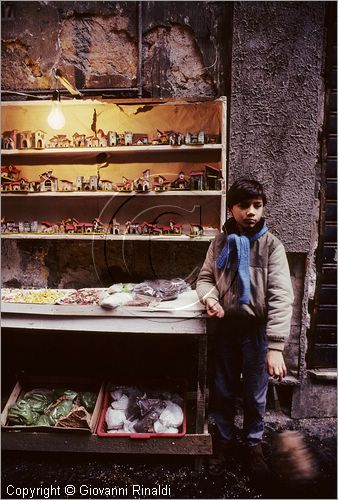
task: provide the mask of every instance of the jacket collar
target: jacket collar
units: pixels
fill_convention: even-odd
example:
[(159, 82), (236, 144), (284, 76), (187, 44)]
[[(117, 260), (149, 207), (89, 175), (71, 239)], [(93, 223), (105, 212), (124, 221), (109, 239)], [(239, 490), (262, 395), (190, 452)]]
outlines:
[[(240, 233), (236, 222), (234, 218), (230, 217), (224, 224), (222, 228), (223, 232), (227, 235), (228, 234), (235, 234), (240, 235)], [(266, 218), (262, 217), (258, 224), (252, 229), (246, 231), (245, 235), (249, 237), (252, 236), (258, 232), (262, 229), (265, 223), (265, 219)]]

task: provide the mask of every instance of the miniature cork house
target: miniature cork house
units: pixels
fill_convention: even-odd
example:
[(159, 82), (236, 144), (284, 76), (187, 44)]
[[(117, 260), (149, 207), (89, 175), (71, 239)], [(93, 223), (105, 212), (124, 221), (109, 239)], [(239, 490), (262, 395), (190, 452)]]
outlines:
[(122, 181), (122, 183), (118, 183), (116, 184), (116, 188), (118, 191), (125, 192), (130, 192), (133, 190), (134, 182), (131, 180), (123, 176)]
[(24, 131), (22, 132), (18, 132), (17, 137), (17, 145), (19, 149), (27, 149), (32, 148), (32, 135), (31, 131)]
[(219, 190), (220, 188), (220, 179), (221, 173), (219, 169), (218, 168), (211, 165), (205, 165), (205, 188), (208, 190)]
[(108, 131), (107, 136), (107, 142), (109, 147), (118, 145), (117, 144), (117, 135), (115, 131)]
[(98, 176), (96, 175), (91, 175), (89, 179), (89, 189), (92, 191), (96, 191), (98, 188)]
[(20, 190), (25, 191), (29, 191), (30, 183), (26, 178), (20, 178), (19, 181), (20, 186)]
[(154, 191), (158, 192), (162, 192), (170, 189), (171, 182), (167, 180), (161, 175), (155, 177), (153, 183), (153, 187)]
[(2, 179), (11, 181), (18, 180), (21, 170), (18, 169), (12, 164), (7, 165), (9, 166), (1, 167), (1, 177)]
[(125, 223), (125, 234), (139, 234), (139, 225), (138, 223), (134, 223), (129, 220)]
[(133, 134), (132, 140), (132, 144), (135, 145), (147, 145), (148, 143), (148, 136), (145, 134)]
[(107, 147), (108, 143), (107, 135), (105, 135), (102, 129), (99, 129), (97, 132), (96, 138), (98, 139), (98, 142), (97, 146), (100, 147)]
[(63, 147), (61, 148), (66, 148), (71, 146), (71, 140), (64, 134), (57, 134), (51, 138), (48, 144), (48, 147), (52, 148)]
[(42, 174), (40, 174), (40, 191), (44, 192), (48, 191), (52, 191), (53, 192), (58, 190), (58, 178), (52, 175), (52, 171), (49, 171)]
[(188, 190), (190, 186), (190, 180), (186, 179), (185, 175), (183, 171), (181, 171), (178, 176), (171, 184), (172, 189)]
[(61, 191), (73, 191), (73, 182), (63, 179), (64, 180), (60, 180), (61, 186)]
[(191, 171), (190, 174), (190, 189), (193, 190), (203, 190), (204, 188), (204, 171)]
[(113, 222), (109, 224), (109, 226), (108, 230), (110, 234), (119, 235), (120, 233), (120, 224), (113, 220)]
[(100, 180), (100, 187), (102, 191), (112, 191), (113, 189), (113, 185), (112, 181), (108, 180)]
[(84, 147), (85, 145), (85, 134), (80, 134), (76, 132), (72, 137), (73, 141), (73, 146), (76, 147)]
[(190, 236), (202, 236), (203, 234), (203, 227), (201, 225), (195, 224), (191, 224), (190, 227)]
[(135, 188), (137, 192), (146, 192), (150, 191), (151, 187), (150, 182), (150, 170), (146, 169), (143, 173), (142, 177), (139, 177), (135, 182)]
[(44, 149), (46, 146), (45, 137), (46, 133), (45, 132), (41, 130), (36, 130), (38, 131), (33, 132), (32, 136), (33, 140), (33, 147), (37, 149)]
[(125, 132), (125, 136), (124, 134), (125, 140), (125, 145), (128, 146), (133, 144), (133, 136), (132, 132)]
[(4, 131), (2, 135), (2, 143), (1, 147), (4, 149), (15, 149), (17, 146), (17, 135), (18, 131), (19, 130), (16, 129), (9, 131)]

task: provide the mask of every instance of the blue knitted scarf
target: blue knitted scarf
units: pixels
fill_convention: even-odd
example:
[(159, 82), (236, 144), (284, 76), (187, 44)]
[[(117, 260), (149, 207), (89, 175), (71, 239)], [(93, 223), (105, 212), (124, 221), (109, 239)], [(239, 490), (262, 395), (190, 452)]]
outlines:
[(240, 295), (239, 300), (240, 304), (249, 304), (250, 300), (250, 277), (249, 273), (250, 259), (250, 243), (257, 240), (268, 231), (265, 221), (260, 230), (252, 235), (239, 235), (234, 233), (227, 235), (227, 240), (221, 252), (216, 260), (216, 265), (219, 270), (228, 269), (231, 267), (236, 269), (238, 273), (238, 278)]

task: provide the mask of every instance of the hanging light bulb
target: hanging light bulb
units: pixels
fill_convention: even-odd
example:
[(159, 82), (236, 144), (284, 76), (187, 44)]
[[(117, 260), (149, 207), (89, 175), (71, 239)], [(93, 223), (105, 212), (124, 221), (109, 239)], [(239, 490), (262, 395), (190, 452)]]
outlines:
[(61, 109), (60, 100), (60, 94), (58, 90), (57, 90), (53, 92), (52, 109), (48, 116), (47, 120), (50, 127), (55, 130), (59, 130), (63, 128), (65, 124), (65, 118)]

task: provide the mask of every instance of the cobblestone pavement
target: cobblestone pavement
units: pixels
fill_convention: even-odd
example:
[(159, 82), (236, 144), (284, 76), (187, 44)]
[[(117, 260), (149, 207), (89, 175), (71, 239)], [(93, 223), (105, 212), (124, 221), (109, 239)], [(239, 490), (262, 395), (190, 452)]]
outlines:
[(221, 477), (214, 478), (208, 475), (204, 466), (200, 472), (195, 472), (192, 459), (174, 457), (114, 456), (63, 454), (44, 453), (46, 454), (7, 452), (2, 455), (2, 491), (1, 498), (56, 498), (60, 499), (73, 498), (169, 498), (173, 499), (194, 498), (229, 498), (234, 499), (239, 498), (322, 499), (337, 498), (336, 431), (336, 419), (330, 418), (322, 419), (293, 420), (268, 411), (266, 418), (266, 429), (264, 446), (268, 462), (272, 463), (274, 436), (284, 430), (297, 430), (302, 434), (318, 465), (319, 476), (310, 482), (301, 484), (293, 483), (274, 475), (268, 484), (256, 486), (251, 483), (241, 462), (233, 461)]

